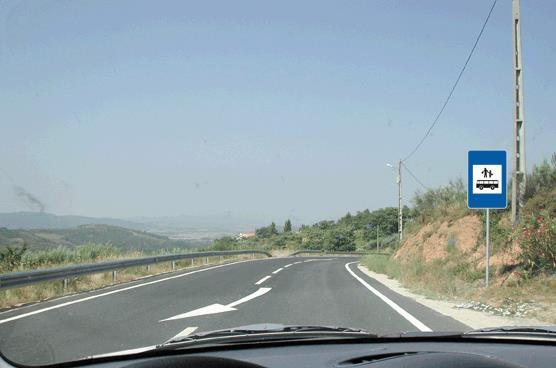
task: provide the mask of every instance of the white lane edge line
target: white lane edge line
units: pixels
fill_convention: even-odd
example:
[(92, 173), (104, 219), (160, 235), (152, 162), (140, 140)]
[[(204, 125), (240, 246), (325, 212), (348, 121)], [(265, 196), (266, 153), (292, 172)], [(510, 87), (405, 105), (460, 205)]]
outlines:
[(367, 283), (367, 282), (357, 275), (350, 269), (349, 265), (354, 264), (359, 262), (357, 261), (345, 264), (345, 267), (352, 276), (370, 291), (378, 297), (418, 329), (422, 332), (431, 332), (432, 330), (427, 326), (420, 321), (402, 308), (386, 296)]
[(236, 262), (224, 264), (192, 271), (185, 273), (164, 278), (144, 283), (133, 285), (128, 287), (94, 295), (60, 304), (40, 309), (30, 312), (18, 315), (1, 320), (0, 319), (0, 324), (20, 319), (37, 314), (75, 304), (117, 293), (130, 290), (141, 287), (158, 283), (165, 281), (183, 277), (189, 275), (205, 271), (211, 270), (236, 264), (253, 261), (251, 260), (245, 260)]
[(196, 330), (199, 328), (197, 327), (187, 327), (182, 331), (174, 336), (172, 339), (175, 339), (188, 336)]
[(272, 274), (276, 274), (283, 270), (283, 268), (280, 268), (272, 272)]
[(267, 276), (266, 276), (261, 279), (255, 283), (255, 285), (259, 285), (263, 283), (265, 281), (271, 278), (271, 276), (269, 275)]

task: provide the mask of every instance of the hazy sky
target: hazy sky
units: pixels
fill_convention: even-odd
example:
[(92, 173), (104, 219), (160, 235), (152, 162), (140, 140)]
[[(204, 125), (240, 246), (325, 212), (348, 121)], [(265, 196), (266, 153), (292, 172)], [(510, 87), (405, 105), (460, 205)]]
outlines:
[[(151, 216), (232, 212), (275, 218), (294, 216), (304, 221), (337, 217), (347, 212), (396, 205), (395, 172), (384, 165), (408, 154), (426, 130), (457, 75), (489, 9), (490, 1), (227, 1), (94, 1), (0, 1), (0, 212), (29, 209), (14, 187), (19, 185), (44, 203), (48, 212), (100, 216)], [(512, 61), (511, 0), (499, 0), (483, 37), (455, 95), (429, 140), (406, 164), (430, 187), (444, 184), (458, 176), (465, 178), (467, 149), (511, 149), (512, 128)], [(556, 151), (556, 1), (522, 0), (522, 22), (527, 158), (530, 165)], [(419, 186), (406, 174), (403, 191), (407, 202)]]

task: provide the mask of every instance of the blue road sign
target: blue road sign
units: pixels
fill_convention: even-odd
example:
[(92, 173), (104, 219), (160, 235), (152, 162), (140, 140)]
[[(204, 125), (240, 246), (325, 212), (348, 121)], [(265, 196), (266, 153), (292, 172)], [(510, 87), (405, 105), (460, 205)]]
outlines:
[(468, 151), (468, 207), (472, 209), (501, 209), (506, 208), (507, 204), (506, 183), (506, 151)]

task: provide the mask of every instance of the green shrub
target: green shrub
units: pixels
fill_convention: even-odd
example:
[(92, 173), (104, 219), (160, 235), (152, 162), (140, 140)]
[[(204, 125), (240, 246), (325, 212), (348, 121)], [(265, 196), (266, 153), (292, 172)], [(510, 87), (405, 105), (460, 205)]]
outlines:
[(539, 165), (534, 166), (531, 174), (527, 175), (527, 184), (524, 196), (525, 200), (532, 198), (538, 193), (553, 190), (556, 186), (556, 152), (551, 157), (550, 161), (545, 160)]
[(520, 256), (524, 266), (528, 273), (533, 274), (541, 272), (547, 272), (552, 273), (556, 272), (556, 218), (552, 217), (548, 212), (543, 211), (537, 216), (530, 215), (524, 219), (524, 224), (520, 234), (520, 238), (521, 252)]
[(424, 192), (417, 192), (414, 196), (412, 200), (414, 207), (412, 211), (413, 216), (415, 216), (418, 223), (423, 224), (438, 219), (442, 218), (446, 219), (459, 218), (468, 213), (469, 213), (466, 202), (467, 194), (465, 185), (462, 179), (458, 179), (436, 189), (430, 189)]
[(13, 247), (7, 246), (2, 250), (0, 252), (0, 272), (10, 272), (16, 270), (21, 266), (22, 260), (27, 250), (25, 243), (22, 247)]

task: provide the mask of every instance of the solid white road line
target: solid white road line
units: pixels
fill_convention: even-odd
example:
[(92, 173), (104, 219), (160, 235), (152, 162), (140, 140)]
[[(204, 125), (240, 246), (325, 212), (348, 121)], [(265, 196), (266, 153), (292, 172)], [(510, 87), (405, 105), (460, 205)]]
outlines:
[(176, 339), (189, 336), (192, 333), (199, 328), (197, 327), (188, 327), (173, 337), (172, 339)]
[(261, 279), (255, 283), (255, 285), (259, 285), (263, 283), (265, 281), (271, 278), (270, 274), (269, 276), (266, 276)]
[(432, 330), (416, 318), (402, 308), (390, 299), (370, 285), (364, 280), (356, 274), (350, 269), (349, 265), (354, 264), (359, 262), (354, 262), (346, 263), (345, 267), (352, 276), (370, 291), (382, 300), (403, 317), (421, 331), (426, 332), (430, 332)]
[(280, 272), (280, 271), (284, 269), (282, 268), (280, 268), (272, 272), (272, 274), (276, 274)]
[(158, 321), (160, 322), (181, 319), (198, 316), (212, 314), (222, 313), (237, 310), (235, 307), (239, 305), (255, 298), (261, 296), (265, 294), (271, 290), (271, 288), (259, 288), (257, 291), (251, 294), (236, 301), (226, 305), (218, 304), (218, 303), (196, 309), (192, 311), (181, 314), (168, 318)]
[(251, 261), (253, 260), (245, 260), (236, 262), (224, 264), (192, 271), (182, 274), (172, 276), (160, 279), (123, 288), (82, 298), (40, 309), (8, 318), (0, 320), (0, 324), (6, 323), (11, 321), (20, 319), (48, 311), (87, 301), (98, 298), (134, 289), (178, 278), (184, 277), (189, 275), (232, 265)]

